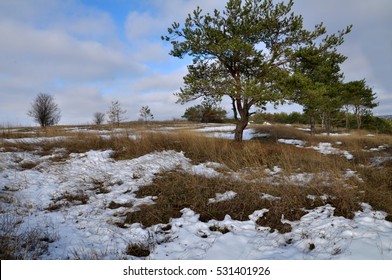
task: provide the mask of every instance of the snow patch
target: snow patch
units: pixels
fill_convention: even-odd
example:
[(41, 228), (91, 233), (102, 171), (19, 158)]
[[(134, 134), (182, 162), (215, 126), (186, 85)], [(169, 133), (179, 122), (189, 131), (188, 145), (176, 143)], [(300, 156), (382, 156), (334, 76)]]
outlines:
[(380, 146), (373, 148), (368, 149), (370, 150), (364, 150), (366, 151), (373, 152), (377, 152), (385, 150), (389, 148), (389, 145), (387, 144), (383, 144), (385, 145), (380, 145)]
[(210, 198), (208, 202), (209, 204), (214, 203), (230, 200), (234, 198), (237, 194), (236, 192), (232, 191), (228, 191), (222, 194), (220, 193), (216, 193), (216, 197), (214, 198)]
[(346, 159), (351, 160), (354, 158), (352, 154), (347, 151), (343, 151), (333, 147), (331, 143), (327, 142), (320, 142), (318, 146), (312, 146), (308, 148), (310, 148), (318, 151), (322, 154), (327, 154), (325, 155), (334, 154), (342, 154)]
[[(41, 226), (54, 228), (60, 237), (49, 245), (49, 254), (42, 256), (43, 259), (64, 259), (75, 258), (75, 252), (88, 257), (90, 252), (102, 253), (102, 258), (107, 259), (134, 258), (123, 254), (128, 244), (155, 242), (148, 259), (299, 259), (392, 259), (392, 223), (385, 220), (386, 213), (374, 210), (367, 204), (362, 204), (362, 211), (356, 212), (352, 220), (334, 215), (335, 208), (330, 205), (326, 205), (310, 210), (299, 221), (287, 221), (292, 227), (292, 231), (283, 234), (258, 225), (256, 221), (266, 213), (269, 209), (259, 209), (250, 215), (248, 220), (242, 221), (234, 220), (227, 214), (223, 220), (200, 221), (200, 215), (188, 207), (181, 210), (182, 217), (170, 219), (170, 229), (163, 232), (161, 224), (146, 228), (137, 223), (121, 228), (115, 224), (122, 221), (127, 214), (133, 211), (140, 211), (140, 204), (153, 204), (156, 197), (137, 198), (135, 192), (142, 187), (152, 183), (158, 173), (178, 170), (204, 176), (216, 176), (220, 173), (215, 170), (226, 166), (210, 162), (194, 165), (182, 152), (170, 151), (155, 152), (129, 160), (116, 161), (111, 158), (113, 152), (109, 150), (71, 154), (67, 161), (60, 163), (43, 165), (39, 170), (34, 169), (24, 170), (17, 169), (19, 162), (28, 160), (44, 163), (47, 159), (28, 152), (20, 153), (0, 152), (0, 201), (3, 211), (29, 218), (21, 224), (22, 228)], [(284, 176), (281, 167), (275, 166), (265, 171), (272, 181), (283, 182), (296, 179), (301, 185), (312, 179), (313, 174), (301, 173)], [(55, 202), (53, 198), (61, 198), (64, 194), (77, 195), (81, 190), (89, 195), (85, 203), (61, 200), (58, 204), (59, 209), (50, 211), (45, 209)], [(229, 191), (210, 199), (210, 203), (232, 199), (237, 195), (234, 191)], [(344, 174), (346, 178), (356, 178), (357, 172), (347, 169)], [(261, 198), (273, 200), (280, 199), (263, 192)], [(327, 196), (308, 196), (309, 199), (318, 199), (327, 200)], [(227, 232), (213, 231), (211, 227), (227, 229)], [(12, 196), (12, 203), (5, 200), (6, 195)], [(110, 208), (111, 202), (118, 205)], [(122, 203), (128, 207), (121, 207)]]
[(22, 138), (4, 139), (0, 139), (0, 141), (2, 141), (6, 143), (10, 143), (14, 144), (21, 143), (32, 144), (36, 144), (44, 142), (52, 142), (63, 141), (70, 137), (62, 136), (57, 136), (55, 137), (40, 137)]
[[(211, 126), (197, 129), (194, 131), (201, 132), (208, 132), (207, 135), (209, 137), (227, 139), (234, 139), (234, 136), (235, 126), (229, 125), (227, 126)], [(254, 129), (248, 128), (243, 131), (243, 140), (250, 140), (253, 138), (263, 138), (270, 137), (270, 133), (256, 133)]]
[(293, 145), (303, 147), (306, 143), (305, 141), (293, 139), (278, 139), (279, 144), (280, 143)]
[(326, 133), (322, 133), (319, 135), (328, 136), (336, 137), (343, 136), (349, 136), (352, 134), (346, 133), (328, 133), (330, 134)]
[(271, 200), (269, 201), (274, 201), (281, 200), (281, 197), (277, 197), (266, 193), (262, 193), (261, 196), (262, 199)]

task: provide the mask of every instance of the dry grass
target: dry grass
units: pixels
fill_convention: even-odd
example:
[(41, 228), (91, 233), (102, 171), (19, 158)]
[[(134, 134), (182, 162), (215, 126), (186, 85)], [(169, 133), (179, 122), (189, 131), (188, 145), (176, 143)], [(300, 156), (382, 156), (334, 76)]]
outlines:
[(389, 219), (391, 219), (392, 211), (392, 166), (391, 165), (381, 168), (365, 168), (360, 171), (360, 175), (365, 182), (362, 187), (364, 194), (364, 202), (369, 203), (373, 207), (385, 211), (389, 214)]
[(43, 254), (47, 253), (49, 244), (55, 241), (58, 237), (56, 232), (47, 230), (49, 229), (44, 227), (46, 226), (29, 228), (21, 233), (20, 230), (20, 226), (23, 221), (20, 218), (13, 214), (0, 214), (0, 259), (5, 260), (3, 259), (12, 260), (39, 259)]
[[(128, 213), (125, 219), (125, 224), (140, 223), (147, 227), (157, 224), (168, 224), (171, 219), (180, 217), (182, 208), (190, 208), (200, 215), (200, 220), (206, 222), (212, 220), (223, 220), (226, 215), (230, 215), (235, 220), (248, 220), (250, 214), (257, 210), (266, 209), (270, 210), (256, 222), (260, 225), (282, 232), (291, 231), (291, 225), (282, 223), (282, 218), (293, 221), (298, 220), (307, 213), (305, 209), (312, 209), (320, 205), (330, 204), (336, 208), (335, 215), (352, 219), (354, 211), (358, 211), (360, 199), (357, 190), (345, 188), (341, 186), (322, 187), (318, 186), (303, 187), (290, 185), (272, 186), (260, 183), (252, 183), (224, 178), (211, 178), (178, 172), (171, 172), (158, 177), (153, 184), (142, 188), (137, 193), (137, 197), (156, 196), (155, 204), (141, 206), (139, 211)], [(224, 193), (231, 190), (238, 194), (232, 199), (214, 203), (209, 203), (209, 199), (215, 197), (217, 193)], [(328, 199), (316, 201), (308, 199), (309, 195), (319, 196), (327, 194)], [(262, 199), (262, 193), (272, 194), (280, 199), (274, 200)]]
[[(221, 220), (227, 215), (239, 220), (247, 220), (254, 211), (265, 208), (270, 210), (256, 223), (284, 232), (291, 231), (290, 225), (281, 223), (282, 215), (288, 220), (298, 220), (308, 209), (327, 204), (334, 206), (336, 215), (352, 218), (354, 212), (360, 210), (360, 202), (367, 202), (375, 208), (392, 214), (392, 165), (390, 160), (376, 166), (371, 166), (374, 156), (392, 157), (392, 137), (387, 135), (368, 136), (366, 132), (354, 133), (350, 136), (312, 136), (307, 132), (287, 126), (260, 126), (259, 132), (269, 133), (272, 137), (238, 143), (225, 139), (208, 138), (188, 130), (183, 123), (175, 124), (181, 128), (173, 132), (152, 132), (147, 129), (162, 127), (160, 123), (150, 123), (147, 128), (143, 123), (128, 124), (122, 131), (105, 132), (106, 136), (102, 137), (100, 132), (82, 132), (72, 133), (61, 128), (36, 132), (37, 136), (65, 136), (64, 140), (35, 143), (1, 143), (2, 150), (34, 151), (42, 155), (49, 155), (59, 148), (65, 148), (67, 152), (58, 160), (65, 160), (68, 153), (79, 153), (91, 150), (114, 150), (114, 159), (119, 160), (135, 158), (156, 151), (170, 150), (181, 151), (196, 164), (209, 161), (224, 164), (228, 169), (221, 170), (224, 175), (233, 172), (242, 173), (247, 180), (229, 180), (228, 176), (220, 178), (209, 178), (176, 172), (161, 174), (152, 185), (141, 188), (137, 194), (139, 197), (150, 196), (158, 196), (155, 205), (142, 205), (140, 211), (127, 214), (125, 224), (138, 222), (146, 226), (169, 222), (171, 218), (179, 217), (183, 208), (190, 208), (200, 215), (201, 221)], [(315, 175), (315, 179), (305, 186), (294, 185), (289, 183), (273, 186), (256, 180), (268, 176), (263, 172), (267, 168), (273, 169), (275, 165), (282, 168), (283, 175), (287, 175), (304, 172)], [(339, 149), (348, 151), (354, 155), (354, 160), (349, 161), (340, 155), (322, 155), (317, 151), (276, 143), (279, 138), (305, 140), (308, 146), (316, 146), (321, 142), (329, 142)], [(209, 204), (208, 199), (227, 191), (235, 191), (238, 195), (232, 200)], [(70, 196), (61, 198), (71, 203), (87, 203), (88, 198), (82, 194), (78, 196)], [(347, 169), (354, 170), (363, 181), (355, 179), (346, 179), (342, 176)], [(279, 200), (271, 201), (261, 198), (261, 193), (267, 193), (279, 197)], [(386, 144), (390, 147), (380, 151), (369, 152), (369, 148), (375, 148)], [(308, 195), (320, 196), (327, 195), (327, 199), (309, 199)], [(105, 192), (104, 183), (97, 182), (97, 190)], [(112, 204), (112, 208), (128, 206)], [(22, 168), (32, 168), (35, 166), (27, 164)], [(52, 207), (59, 207), (59, 203), (54, 203)], [(103, 125), (102, 130), (111, 129)]]
[(146, 257), (150, 255), (150, 250), (149, 246), (141, 243), (131, 243), (133, 244), (128, 244), (128, 245), (125, 252), (128, 256), (129, 255), (137, 257)]

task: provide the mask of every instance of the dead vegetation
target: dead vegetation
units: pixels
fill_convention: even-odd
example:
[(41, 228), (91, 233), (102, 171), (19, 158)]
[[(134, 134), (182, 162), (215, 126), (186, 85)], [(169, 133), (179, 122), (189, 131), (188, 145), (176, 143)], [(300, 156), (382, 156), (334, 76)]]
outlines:
[(31, 227), (21, 232), (20, 228), (22, 221), (18, 216), (11, 213), (0, 214), (0, 259), (15, 260), (23, 260), (28, 259), (33, 260), (38, 259), (43, 255), (47, 253), (49, 244), (55, 241), (58, 237), (57, 233), (47, 225)]
[[(174, 131), (151, 131), (152, 128), (161, 128), (155, 123), (148, 128), (137, 125), (114, 131), (107, 127), (100, 127), (100, 131), (84, 131), (72, 132), (63, 128), (35, 132), (35, 137), (64, 137), (54, 140), (43, 140), (38, 142), (14, 141), (0, 141), (1, 152), (14, 151), (29, 151), (41, 156), (53, 156), (48, 158), (55, 164), (67, 160), (71, 153), (80, 153), (92, 150), (114, 150), (113, 159), (118, 160), (132, 159), (156, 151), (173, 150), (181, 152), (195, 164), (209, 162), (216, 162), (222, 165), (220, 172), (222, 176), (211, 178), (177, 171), (159, 174), (151, 185), (140, 188), (136, 195), (140, 198), (149, 196), (156, 197), (154, 204), (140, 206), (139, 211), (127, 212), (122, 223), (118, 223), (118, 227), (126, 227), (134, 223), (139, 223), (146, 227), (159, 224), (169, 224), (172, 219), (181, 216), (181, 209), (189, 208), (199, 214), (201, 221), (223, 220), (227, 214), (236, 220), (248, 220), (250, 215), (256, 210), (269, 209), (265, 214), (257, 220), (257, 224), (283, 233), (291, 231), (290, 221), (297, 221), (310, 210), (323, 205), (330, 204), (335, 208), (334, 215), (353, 219), (355, 212), (361, 210), (360, 203), (366, 202), (376, 209), (388, 212), (387, 219), (392, 220), (392, 136), (384, 135), (371, 136), (364, 132), (341, 136), (311, 136), (308, 132), (285, 126), (263, 126), (256, 129), (257, 132), (268, 133), (270, 137), (236, 143), (231, 140), (206, 137), (191, 131), (182, 126)], [(46, 210), (53, 211), (67, 204), (88, 204), (89, 197), (84, 191), (78, 193), (65, 193), (51, 204)], [(340, 155), (324, 155), (308, 147), (316, 145), (321, 142), (331, 142), (334, 147), (348, 151), (354, 156), (354, 160), (348, 160)], [(151, 248), (144, 244), (134, 244), (126, 247), (126, 254), (134, 256), (147, 256)], [(232, 199), (209, 204), (209, 199), (228, 191), (233, 191), (238, 194)], [(305, 148), (301, 148), (276, 142), (280, 138), (306, 141)], [(93, 181), (95, 194), (110, 192), (106, 181)], [(18, 138), (22, 139), (26, 134), (9, 130), (2, 135), (3, 139)], [(19, 238), (13, 233), (4, 233), (0, 240), (3, 245)], [(293, 183), (292, 177), (299, 174), (312, 174), (311, 180)], [(132, 204), (122, 204), (111, 201), (107, 204), (109, 209), (132, 208)], [(21, 169), (37, 168), (38, 162), (24, 162), (19, 165)], [(230, 229), (215, 226), (209, 230), (227, 233)], [(273, 170), (277, 166), (282, 170), (276, 175), (267, 174), (265, 170)], [(269, 194), (280, 199), (273, 200), (262, 198), (262, 193)], [(11, 258), (12, 254), (5, 251), (1, 255)], [(345, 176), (347, 170), (353, 172), (355, 176)]]

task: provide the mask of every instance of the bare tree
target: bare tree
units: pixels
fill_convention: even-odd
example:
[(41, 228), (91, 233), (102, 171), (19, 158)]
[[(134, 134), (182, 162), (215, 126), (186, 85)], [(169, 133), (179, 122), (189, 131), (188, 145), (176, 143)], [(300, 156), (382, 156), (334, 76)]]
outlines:
[(103, 123), (105, 119), (105, 113), (100, 112), (96, 112), (95, 114), (94, 112), (94, 118), (93, 120), (94, 124), (98, 125), (103, 124)]
[(31, 110), (28, 111), (27, 115), (33, 118), (35, 122), (42, 126), (40, 127), (45, 127), (57, 124), (60, 120), (61, 116), (61, 112), (54, 100), (53, 96), (45, 93), (39, 93), (36, 98), (31, 105)]
[(107, 113), (108, 117), (109, 120), (107, 121), (111, 124), (116, 124), (117, 126), (121, 125), (119, 124), (126, 119), (124, 116), (126, 114), (127, 110), (122, 109), (120, 104), (119, 101), (112, 101), (111, 105)]

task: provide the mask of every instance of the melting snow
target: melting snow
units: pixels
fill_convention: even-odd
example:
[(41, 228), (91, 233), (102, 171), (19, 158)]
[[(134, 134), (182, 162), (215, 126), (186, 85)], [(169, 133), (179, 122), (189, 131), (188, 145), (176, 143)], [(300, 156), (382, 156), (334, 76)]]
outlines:
[(311, 148), (318, 151), (323, 154), (342, 154), (346, 159), (351, 160), (354, 158), (352, 154), (351, 154), (347, 151), (343, 151), (336, 148), (332, 147), (332, 144), (327, 142), (320, 142), (318, 146), (313, 146), (309, 148)]
[(226, 125), (228, 126), (212, 126), (196, 129), (196, 131), (203, 132), (207, 132), (224, 131), (228, 131), (230, 132), (235, 130), (235, 126), (231, 125)]
[[(207, 136), (215, 138), (231, 139), (234, 139), (234, 134), (235, 126), (231, 125), (227, 125), (229, 126), (211, 126), (203, 128), (197, 129), (196, 130), (196, 131), (201, 132), (208, 132)], [(248, 128), (243, 131), (243, 140), (250, 140), (253, 138), (263, 138), (268, 137), (271, 135), (268, 133), (257, 133), (252, 129)]]
[(271, 170), (268, 168), (265, 169), (265, 172), (270, 175), (273, 176), (281, 172), (282, 172), (283, 169), (277, 166), (274, 166), (272, 170)]
[[(323, 154), (339, 154), (343, 155), (346, 159), (351, 160), (354, 158), (352, 154), (350, 152), (338, 149), (333, 147), (331, 143), (327, 142), (321, 142), (317, 145), (319, 146), (315, 146), (305, 147), (308, 148), (313, 149), (318, 151)], [(303, 148), (306, 143), (307, 142), (301, 141), (303, 140), (287, 139), (278, 139), (279, 143), (295, 145), (297, 147)], [(337, 142), (336, 144), (341, 145), (341, 142)]]
[(266, 193), (262, 193), (261, 196), (262, 199), (264, 199), (272, 201), (280, 200), (282, 198), (274, 196)]
[[(67, 162), (47, 164), (47, 158), (27, 152), (22, 153), (0, 152), (0, 200), (2, 211), (0, 218), (6, 218), (6, 213), (12, 213), (23, 219), (21, 230), (38, 226), (53, 230), (59, 237), (49, 244), (49, 254), (41, 257), (45, 259), (64, 259), (87, 256), (93, 253), (108, 259), (131, 258), (124, 253), (126, 246), (131, 243), (148, 243), (152, 240), (157, 242), (148, 258), (153, 259), (392, 259), (392, 223), (385, 220), (386, 213), (373, 210), (367, 203), (362, 205), (363, 210), (357, 212), (352, 220), (334, 216), (334, 209), (330, 204), (310, 210), (298, 221), (284, 221), (291, 224), (293, 230), (288, 233), (271, 232), (269, 227), (260, 227), (255, 221), (266, 213), (269, 209), (258, 209), (245, 221), (234, 220), (228, 215), (221, 221), (200, 222), (199, 214), (188, 208), (181, 210), (182, 216), (170, 220), (171, 229), (163, 232), (161, 224), (146, 228), (134, 223), (127, 228), (121, 228), (116, 225), (128, 212), (138, 210), (141, 204), (153, 204), (156, 197), (137, 198), (135, 192), (140, 188), (151, 183), (159, 173), (175, 170), (206, 176), (222, 176), (216, 169), (224, 166), (210, 162), (194, 165), (183, 153), (172, 151), (154, 152), (131, 160), (115, 161), (111, 158), (112, 151), (90, 151), (88, 152), (71, 154)], [(88, 195), (86, 203), (68, 202), (64, 200), (55, 201), (66, 194), (77, 195), (82, 191)], [(232, 198), (237, 194), (231, 190), (210, 199), (211, 203)], [(25, 170), (17, 168), (22, 161), (32, 161), (37, 163), (36, 168)], [(271, 177), (281, 177), (281, 169), (277, 166), (268, 171)], [(228, 229), (227, 233), (212, 230), (211, 226)], [(280, 198), (263, 193), (262, 198), (276, 200)], [(347, 170), (346, 177), (356, 176), (355, 171)], [(46, 209), (55, 203), (59, 207), (56, 211)], [(293, 174), (289, 176), (303, 177), (305, 175)], [(119, 207), (108, 207), (116, 203)], [(304, 181), (308, 178), (297, 178)]]
[(33, 144), (45, 142), (49, 142), (62, 141), (67, 139), (67, 137), (63, 136), (58, 136), (54, 137), (32, 137), (24, 138), (6, 139), (0, 139), (0, 141), (3, 141), (7, 143), (29, 143)]
[(330, 134), (326, 133), (321, 133), (321, 135), (328, 136), (335, 136), (333, 137), (337, 136), (335, 137), (344, 136), (349, 136), (352, 134), (346, 133), (328, 133)]
[[(271, 233), (269, 228), (258, 226), (255, 221), (267, 211), (266, 209), (258, 211), (249, 216), (249, 221), (240, 221), (232, 220), (228, 214), (222, 222), (213, 220), (206, 223), (200, 222), (198, 214), (189, 209), (182, 209), (183, 216), (172, 221), (172, 233), (176, 237), (176, 241), (157, 246), (151, 255), (151, 259), (388, 259), (392, 258), (392, 223), (385, 221), (385, 213), (374, 211), (368, 206), (364, 204), (363, 211), (357, 212), (353, 220), (349, 220), (342, 217), (334, 217), (334, 207), (328, 205), (322, 206), (310, 211), (298, 221), (294, 222), (284, 221), (290, 223), (293, 228), (292, 232), (281, 234), (276, 231)], [(227, 228), (229, 232), (224, 234), (220, 232), (212, 231), (208, 228), (216, 226)]]
[(388, 144), (383, 144), (385, 145), (381, 145), (375, 148), (370, 148), (369, 150), (365, 150), (365, 151), (376, 152), (385, 150), (390, 147), (389, 146)]
[(237, 194), (236, 192), (232, 191), (228, 191), (222, 194), (220, 193), (216, 193), (216, 197), (214, 198), (210, 198), (208, 202), (211, 203), (215, 203), (230, 200), (234, 198)]
[(278, 139), (278, 141), (279, 143), (295, 145), (295, 146), (299, 146), (303, 147), (304, 146), (306, 142), (301, 140), (291, 139)]

